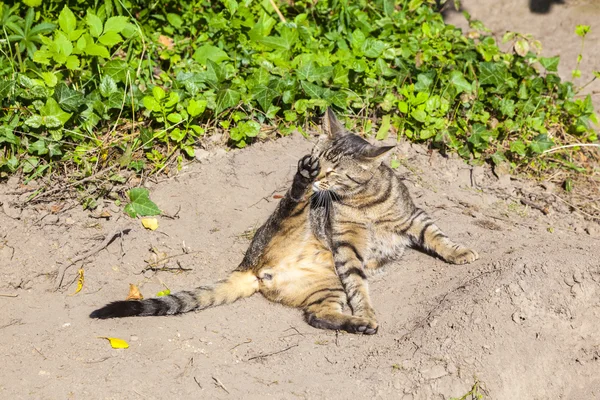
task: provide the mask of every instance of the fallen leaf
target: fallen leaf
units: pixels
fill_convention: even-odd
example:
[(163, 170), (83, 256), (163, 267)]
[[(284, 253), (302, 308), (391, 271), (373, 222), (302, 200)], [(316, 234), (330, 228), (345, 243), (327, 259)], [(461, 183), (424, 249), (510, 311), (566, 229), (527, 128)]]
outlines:
[(81, 267), (78, 271), (79, 276), (78, 278), (77, 287), (74, 293), (73, 293), (69, 296), (73, 296), (81, 291), (84, 283), (84, 269), (82, 268)]
[(128, 343), (125, 340), (117, 338), (107, 337), (99, 337), (97, 338), (107, 339), (110, 343), (112, 348), (119, 349), (125, 349), (129, 347)]
[(142, 218), (141, 223), (142, 221), (142, 224), (146, 229), (155, 230), (158, 228), (158, 220), (155, 218)]
[(172, 38), (162, 35), (160, 35), (158, 39), (158, 42), (164, 46), (168, 48), (166, 49), (172, 50), (174, 47), (174, 41)]
[(161, 297), (170, 295), (170, 290), (168, 289), (164, 289), (166, 290), (161, 291), (156, 294), (156, 297)]
[(129, 284), (130, 288), (129, 293), (126, 299), (127, 300), (142, 300), (143, 296), (140, 291), (138, 287), (134, 284)]

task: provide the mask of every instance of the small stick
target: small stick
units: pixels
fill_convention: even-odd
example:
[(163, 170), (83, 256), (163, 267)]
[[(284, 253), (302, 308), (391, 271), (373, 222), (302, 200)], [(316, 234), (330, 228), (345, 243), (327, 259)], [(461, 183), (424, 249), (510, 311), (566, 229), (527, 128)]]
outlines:
[(548, 215), (549, 213), (549, 209), (546, 207), (544, 207), (533, 202), (524, 198), (520, 198), (520, 202), (523, 204), (538, 210), (542, 212), (544, 215)]
[(61, 286), (66, 272), (70, 267), (74, 265), (78, 262), (83, 260), (97, 253), (106, 248), (109, 244), (113, 242), (115, 238), (119, 237), (130, 232), (131, 228), (126, 228), (122, 229), (120, 228), (105, 237), (104, 241), (87, 252), (75, 258), (71, 263), (66, 266), (61, 266), (57, 274), (54, 291), (57, 291)]
[(217, 378), (213, 376), (212, 378), (216, 385), (221, 388), (226, 392), (229, 394), (231, 394), (230, 393), (221, 381)]
[(269, 0), (270, 2), (270, 3), (278, 15), (281, 21), (281, 22), (286, 23), (286, 20), (277, 6), (274, 1), (275, 0)]
[(247, 344), (252, 342), (252, 339), (247, 339), (247, 340), (236, 345), (229, 350), (231, 351), (240, 346), (244, 344)]
[(246, 360), (249, 361), (256, 359), (263, 358), (264, 358), (281, 353), (282, 353), (291, 349), (298, 346), (298, 344), (294, 344), (296, 345), (292, 345), (282, 350), (270, 353), (258, 355), (250, 358)]
[(199, 387), (199, 388), (203, 390), (203, 387), (202, 386), (195, 376), (193, 378), (196, 383)]
[(0, 293), (0, 297), (8, 297), (15, 298), (19, 296), (18, 294), (4, 294)]
[[(162, 264), (167, 260), (177, 257), (188, 255), (195, 254), (200, 252), (200, 250), (195, 250), (197, 251), (193, 251), (184, 253), (177, 254), (170, 256), (168, 256), (157, 261), (148, 263), (148, 267), (144, 270), (142, 272), (146, 271), (145, 270), (154, 268), (161, 264)], [(173, 268), (176, 269), (184, 269), (182, 268)]]
[(582, 210), (579, 208), (568, 202), (557, 195), (553, 193), (552, 194), (553, 196), (561, 201), (565, 203), (574, 209), (583, 214), (591, 218), (598, 220), (600, 220), (600, 217), (595, 216), (587, 213)]

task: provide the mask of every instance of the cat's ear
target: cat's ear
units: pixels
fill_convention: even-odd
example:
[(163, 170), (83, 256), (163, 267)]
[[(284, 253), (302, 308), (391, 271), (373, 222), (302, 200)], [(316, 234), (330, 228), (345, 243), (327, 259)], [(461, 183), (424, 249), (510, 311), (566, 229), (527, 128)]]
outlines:
[(380, 160), (391, 150), (395, 148), (395, 146), (380, 146), (382, 147), (370, 145), (363, 149), (360, 155), (364, 158), (375, 161)]
[(337, 118), (335, 114), (332, 109), (328, 107), (322, 119), (322, 128), (325, 134), (331, 139), (334, 139), (346, 135), (347, 133), (344, 127)]

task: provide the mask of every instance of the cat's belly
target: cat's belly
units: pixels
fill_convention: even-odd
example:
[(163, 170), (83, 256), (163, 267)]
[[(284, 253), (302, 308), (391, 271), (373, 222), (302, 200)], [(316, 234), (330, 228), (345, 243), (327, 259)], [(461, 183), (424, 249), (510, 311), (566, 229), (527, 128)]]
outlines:
[(259, 271), (258, 275), (260, 282), (260, 290), (263, 295), (270, 300), (298, 308), (315, 291), (327, 288), (341, 288), (341, 284), (335, 272), (332, 253), (313, 237), (306, 237), (295, 242), (295, 244), (281, 248), (279, 254), (269, 254), (268, 263)]

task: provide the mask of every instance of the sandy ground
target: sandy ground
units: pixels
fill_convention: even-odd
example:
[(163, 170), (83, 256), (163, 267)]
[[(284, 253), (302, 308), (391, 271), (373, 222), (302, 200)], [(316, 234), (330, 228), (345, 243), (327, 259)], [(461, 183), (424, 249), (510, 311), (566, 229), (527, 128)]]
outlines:
[[(299, 135), (227, 153), (210, 151), (204, 160), (187, 166), (177, 177), (147, 184), (152, 198), (168, 216), (159, 217), (159, 229), (151, 232), (120, 212), (119, 207), (108, 201), (100, 206), (112, 216), (108, 220), (95, 218), (71, 200), (19, 208), (36, 185), (22, 186), (14, 179), (0, 185), (0, 355), (0, 396), (9, 399), (159, 399), (167, 398), (322, 399), (444, 399), (465, 395), (477, 380), (486, 399), (600, 399), (600, 224), (585, 220), (554, 195), (560, 188), (505, 176), (497, 177), (485, 168), (468, 166), (456, 158), (446, 159), (421, 147), (400, 142), (395, 153), (402, 164), (397, 173), (403, 176), (414, 198), (451, 237), (476, 249), (482, 258), (467, 266), (454, 266), (412, 250), (402, 260), (371, 280), (371, 289), (381, 328), (376, 336), (362, 336), (316, 330), (303, 322), (300, 312), (269, 303), (258, 295), (229, 306), (178, 316), (97, 321), (88, 319), (89, 312), (109, 301), (126, 298), (130, 283), (137, 284), (147, 298), (167, 287), (174, 291), (221, 279), (239, 263), (249, 242), (243, 233), (260, 225), (276, 206), (276, 194), (283, 193), (295, 171), (296, 161), (310, 150), (311, 143)], [(579, 14), (573, 10), (586, 2), (553, 6), (551, 14), (530, 15), (525, 0), (503, 2), (498, 13), (479, 11), (466, 0), (465, 8), (497, 30), (539, 26), (547, 54), (567, 54), (572, 27), (565, 22), (586, 23), (592, 11)], [(54, 292), (54, 275), (76, 258), (101, 243), (107, 234), (126, 227), (130, 232), (67, 271), (67, 287)], [(594, 19), (588, 49), (598, 68), (598, 18)], [(156, 254), (170, 257), (163, 266), (171, 271), (143, 271)], [(112, 349), (106, 340), (97, 337), (117, 337), (129, 341), (129, 349)], [(73, 296), (78, 267), (86, 270), (83, 291)], [(549, 210), (548, 216), (520, 201)], [(570, 37), (561, 38), (562, 28)]]

